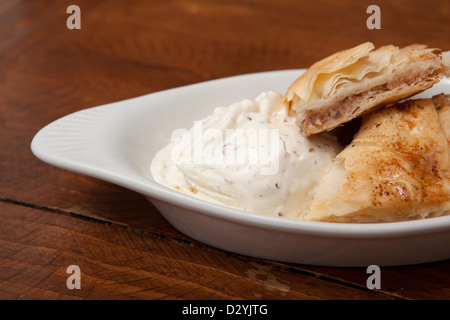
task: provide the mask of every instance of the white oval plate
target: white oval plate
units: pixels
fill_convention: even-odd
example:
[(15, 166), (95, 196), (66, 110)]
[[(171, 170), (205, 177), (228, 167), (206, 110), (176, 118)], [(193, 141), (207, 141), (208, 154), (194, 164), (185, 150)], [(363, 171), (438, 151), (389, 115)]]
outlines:
[[(294, 263), (327, 266), (366, 267), (373, 264), (380, 266), (406, 265), (450, 259), (450, 216), (433, 218), (426, 220), (379, 224), (342, 224), (302, 221), (251, 213), (206, 202), (171, 190), (153, 181), (149, 169), (151, 160), (157, 151), (169, 142), (173, 130), (180, 128), (190, 129), (195, 121), (207, 116), (217, 105), (226, 106), (246, 98), (253, 99), (263, 91), (274, 90), (283, 93), (288, 87), (305, 69), (256, 73), (220, 79), (154, 93), (123, 101), (78, 111), (53, 122), (39, 131), (32, 141), (31, 149), (38, 158), (55, 166), (108, 181), (135, 191), (147, 197), (168, 221), (177, 229), (192, 238), (218, 248), (245, 255), (267, 259)], [(450, 93), (450, 79), (445, 79), (419, 97), (428, 97), (441, 92)]]

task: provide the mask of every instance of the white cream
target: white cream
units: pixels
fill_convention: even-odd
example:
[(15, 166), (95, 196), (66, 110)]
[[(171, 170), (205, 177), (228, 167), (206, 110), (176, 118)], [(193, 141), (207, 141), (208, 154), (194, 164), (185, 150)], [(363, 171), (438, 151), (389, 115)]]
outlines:
[(217, 107), (211, 115), (195, 123), (191, 130), (177, 131), (184, 133), (157, 153), (151, 164), (151, 172), (155, 181), (176, 190), (205, 200), (257, 213), (295, 218), (301, 218), (312, 200), (315, 187), (323, 173), (327, 169), (340, 148), (337, 142), (327, 135), (317, 135), (307, 138), (302, 136), (295, 120), (295, 115), (290, 115), (283, 104), (283, 96), (276, 92), (264, 92), (253, 101), (247, 99), (226, 107)]

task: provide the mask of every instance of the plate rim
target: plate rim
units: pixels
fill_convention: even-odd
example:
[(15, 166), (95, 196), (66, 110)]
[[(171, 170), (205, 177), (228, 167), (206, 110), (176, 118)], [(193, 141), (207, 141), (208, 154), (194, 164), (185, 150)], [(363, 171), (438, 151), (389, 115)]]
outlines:
[(140, 99), (150, 96), (156, 97), (160, 95), (172, 94), (173, 92), (217, 84), (221, 82), (231, 82), (241, 79), (249, 79), (270, 76), (275, 77), (279, 76), (284, 77), (296, 73), (298, 75), (307, 69), (302, 68), (298, 69), (290, 69), (266, 71), (235, 75), (200, 82), (154, 92), (135, 97), (75, 111), (51, 122), (39, 130), (32, 139), (30, 147), (33, 154), (43, 161), (59, 168), (93, 177), (116, 184), (141, 194), (149, 198), (153, 198), (171, 205), (182, 207), (221, 219), (249, 226), (305, 235), (313, 235), (322, 237), (366, 239), (400, 237), (439, 232), (450, 230), (450, 216), (435, 217), (421, 220), (377, 223), (343, 223), (308, 221), (291, 218), (270, 216), (251, 212), (205, 201), (173, 190), (145, 177), (147, 181), (140, 179), (134, 180), (97, 169), (87, 166), (83, 167), (78, 163), (65, 160), (46, 154), (43, 150), (40, 139), (42, 135), (50, 130), (60, 121), (96, 108), (109, 109), (113, 106), (120, 109), (121, 105), (125, 103), (139, 103)]

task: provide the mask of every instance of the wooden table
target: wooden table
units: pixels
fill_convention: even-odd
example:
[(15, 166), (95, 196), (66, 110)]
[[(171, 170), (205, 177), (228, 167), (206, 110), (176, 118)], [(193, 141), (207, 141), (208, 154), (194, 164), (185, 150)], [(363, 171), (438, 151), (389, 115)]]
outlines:
[[(367, 268), (332, 268), (274, 262), (228, 253), (193, 240), (174, 229), (147, 200), (138, 194), (108, 183), (53, 167), (35, 158), (30, 150), (30, 142), (39, 129), (57, 118), (78, 110), (166, 89), (223, 77), (254, 72), (306, 67), (329, 54), (370, 40), (377, 46), (391, 43), (401, 46), (416, 42), (450, 50), (450, 2), (445, 0), (375, 1), (381, 10), (381, 29), (367, 29), (366, 21), (370, 15), (365, 12), (372, 1), (237, 0), (233, 1), (211, 0), (120, 1), (1, 0), (0, 6), (0, 299), (207, 299), (450, 299), (450, 261), (410, 266), (381, 268), (381, 289), (367, 289)], [(67, 268), (72, 265), (80, 266), (81, 289), (69, 289)], [(66, 24), (73, 12), (66, 13), (70, 4), (80, 7), (81, 29), (69, 29)]]

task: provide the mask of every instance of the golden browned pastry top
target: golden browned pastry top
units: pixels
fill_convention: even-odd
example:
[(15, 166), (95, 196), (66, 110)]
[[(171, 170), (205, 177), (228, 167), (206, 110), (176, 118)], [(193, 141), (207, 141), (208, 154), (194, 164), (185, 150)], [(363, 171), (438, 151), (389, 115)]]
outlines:
[(285, 94), (285, 104), (295, 112), (302, 132), (305, 136), (332, 129), (353, 119), (428, 89), (440, 80), (444, 74), (448, 74), (450, 69), (449, 52), (442, 53), (440, 49), (428, 48), (424, 45), (415, 44), (400, 49), (392, 45), (384, 46), (376, 49), (372, 43), (367, 42), (350, 49), (338, 52), (314, 64), (289, 87)]
[(305, 219), (323, 221), (346, 222), (380, 222), (399, 221), (447, 214), (450, 210), (449, 148), (448, 141), (449, 135), (444, 131), (444, 126), (449, 123), (449, 96), (441, 96), (434, 99), (439, 106), (437, 111), (432, 99), (410, 100), (369, 114), (363, 120), (363, 124), (351, 143), (337, 156), (330, 169), (323, 178), (318, 187), (315, 198)]

